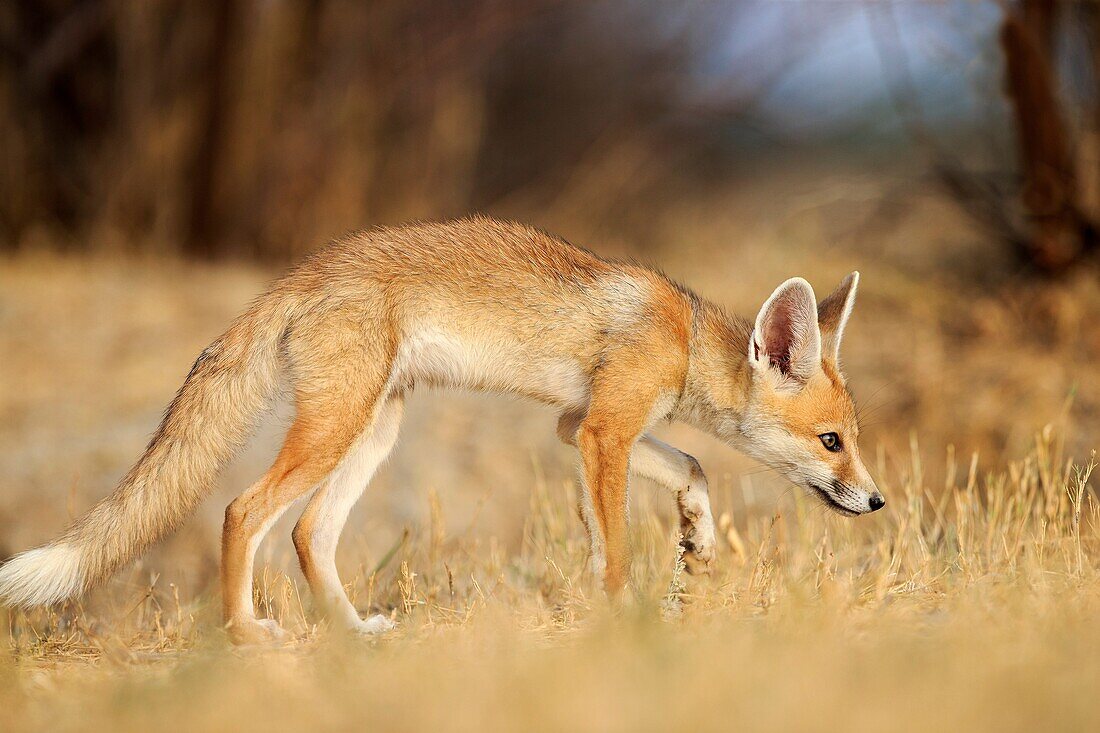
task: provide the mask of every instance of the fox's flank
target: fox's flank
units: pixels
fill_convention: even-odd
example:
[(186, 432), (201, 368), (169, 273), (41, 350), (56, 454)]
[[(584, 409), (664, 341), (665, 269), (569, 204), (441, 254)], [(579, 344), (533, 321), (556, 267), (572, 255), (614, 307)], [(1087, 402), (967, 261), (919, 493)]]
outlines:
[(840, 370), (839, 344), (855, 300), (859, 274), (853, 273), (819, 304), (808, 281), (792, 277), (769, 295), (753, 320), (735, 317), (651, 269), (606, 260), (526, 225), (478, 217), (351, 234), (324, 247), (280, 279), (198, 358), (143, 455), (115, 489), (51, 544), (19, 554), (0, 567), (0, 600), (14, 606), (50, 605), (80, 595), (178, 526), (208, 494), (219, 472), (248, 439), (283, 383), (294, 397), (295, 417), (271, 469), (227, 507), (222, 540), (221, 583), (225, 623), (235, 641), (248, 642), (281, 638), (279, 625), (256, 617), (252, 599), (253, 555), (270, 526), (298, 499), (309, 497), (292, 534), (300, 565), (319, 607), (350, 632), (375, 633), (393, 627), (387, 618), (360, 619), (336, 572), (335, 549), (349, 512), (397, 440), (405, 396), (419, 387), (459, 388), (520, 395), (554, 407), (560, 414), (558, 436), (581, 453), (581, 512), (590, 540), (592, 566), (613, 598), (625, 588), (630, 568), (626, 509), (629, 474), (649, 478), (668, 488), (677, 500), (686, 570), (705, 574), (715, 559), (716, 542), (706, 479), (696, 459), (650, 436), (651, 426), (667, 418), (693, 424), (763, 462), (839, 513), (850, 516), (873, 512), (885, 503), (859, 456), (856, 413)]

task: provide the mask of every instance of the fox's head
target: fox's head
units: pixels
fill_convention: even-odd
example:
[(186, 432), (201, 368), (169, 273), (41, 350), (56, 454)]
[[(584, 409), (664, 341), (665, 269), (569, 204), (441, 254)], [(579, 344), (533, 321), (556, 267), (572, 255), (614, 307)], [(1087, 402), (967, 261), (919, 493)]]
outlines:
[(748, 342), (749, 390), (739, 426), (744, 450), (822, 500), (831, 509), (850, 516), (874, 512), (886, 503), (862, 462), (857, 443), (859, 429), (854, 405), (840, 370), (838, 352), (845, 325), (854, 304), (859, 276), (854, 271), (827, 297), (818, 304), (810, 284), (802, 278), (792, 278), (779, 286), (761, 307)]

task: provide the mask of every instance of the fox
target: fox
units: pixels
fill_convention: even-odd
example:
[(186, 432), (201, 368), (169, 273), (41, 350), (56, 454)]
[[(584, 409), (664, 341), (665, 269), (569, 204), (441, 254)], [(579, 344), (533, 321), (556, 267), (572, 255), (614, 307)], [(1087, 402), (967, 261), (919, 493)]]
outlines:
[(795, 276), (776, 287), (752, 320), (735, 316), (652, 268), (603, 258), (529, 225), (477, 215), (449, 222), (416, 224), (351, 233), (320, 248), (278, 279), (199, 355), (140, 458), (114, 489), (50, 543), (15, 555), (0, 567), (0, 602), (16, 608), (57, 604), (85, 593), (181, 524), (206, 497), (223, 467), (240, 451), (280, 394), (291, 398), (295, 410), (281, 448), (267, 472), (226, 507), (221, 543), (220, 585), (224, 626), (235, 643), (264, 643), (289, 638), (274, 620), (258, 618), (253, 604), (253, 564), (258, 545), (278, 518), (301, 498), (305, 506), (292, 531), (293, 545), (316, 606), (334, 625), (355, 633), (375, 634), (394, 626), (384, 615), (363, 619), (344, 591), (334, 557), (349, 512), (396, 443), (406, 397), (417, 388), (444, 388), (513, 394), (548, 405), (558, 411), (557, 436), (580, 453), (580, 516), (587, 534), (591, 568), (610, 598), (620, 597), (629, 579), (628, 484), (631, 477), (647, 478), (668, 489), (676, 500), (684, 561), (690, 574), (709, 574), (718, 551), (707, 480), (697, 459), (653, 437), (659, 422), (686, 422), (767, 465), (841, 515), (852, 517), (880, 510), (886, 502), (859, 456), (857, 412), (840, 367), (839, 346), (855, 300), (860, 274), (853, 272), (819, 303), (808, 280)]

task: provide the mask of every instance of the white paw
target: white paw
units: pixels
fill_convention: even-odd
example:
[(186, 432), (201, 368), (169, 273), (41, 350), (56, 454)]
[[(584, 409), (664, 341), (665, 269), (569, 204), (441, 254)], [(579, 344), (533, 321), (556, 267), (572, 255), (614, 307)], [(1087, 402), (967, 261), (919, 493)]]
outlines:
[(234, 644), (244, 645), (283, 643), (289, 641), (293, 636), (281, 627), (275, 619), (242, 619), (230, 623), (226, 628)]
[(362, 635), (375, 635), (385, 633), (396, 629), (396, 623), (384, 615), (378, 614), (364, 620), (360, 619), (354, 624), (350, 630), (354, 633)]
[(680, 544), (684, 549), (684, 562), (689, 574), (709, 574), (716, 552), (715, 532), (712, 520), (708, 512), (693, 522), (688, 521), (686, 517), (681, 530), (683, 537)]

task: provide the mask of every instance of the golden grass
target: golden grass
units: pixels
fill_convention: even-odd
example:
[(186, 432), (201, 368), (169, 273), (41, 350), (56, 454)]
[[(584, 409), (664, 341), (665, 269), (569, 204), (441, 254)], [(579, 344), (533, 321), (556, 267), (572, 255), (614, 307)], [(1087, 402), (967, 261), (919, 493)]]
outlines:
[(890, 504), (885, 512), (857, 522), (831, 516), (799, 498), (777, 515), (747, 524), (722, 516), (723, 547), (715, 578), (684, 579), (677, 567), (673, 526), (664, 514), (644, 507), (634, 515), (635, 601), (617, 617), (608, 611), (585, 571), (584, 549), (567, 494), (536, 482), (519, 551), (513, 554), (448, 537), (437, 506), (431, 522), (350, 583), (361, 608), (393, 610), (399, 630), (371, 642), (343, 638), (316, 624), (298, 580), (265, 569), (257, 582), (257, 604), (299, 635), (283, 648), (232, 650), (226, 646), (208, 596), (187, 600), (165, 587), (119, 599), (104, 626), (79, 608), (9, 617), (10, 653), (0, 664), (0, 728), (139, 730), (163, 726), (190, 730), (283, 729), (481, 730), (834, 729), (1095, 729), (1100, 717), (1093, 695), (1100, 681), (1099, 593), (1100, 506), (1088, 484), (1092, 466), (1069, 463), (1048, 428), (1026, 458), (987, 474), (975, 462), (947, 468), (947, 485), (932, 492), (922, 482), (923, 465), (915, 454), (904, 476), (883, 477)]
[[(723, 254), (730, 226), (692, 232), (699, 249), (670, 254), (672, 272), (745, 313), (783, 277), (805, 271), (822, 288), (858, 264), (864, 288), (845, 347), (845, 364), (857, 397), (872, 396), (864, 449), (889, 503), (884, 511), (855, 521), (834, 517), (718, 445), (676, 427), (666, 437), (699, 457), (708, 473), (723, 541), (714, 578), (698, 580), (677, 573), (671, 499), (640, 481), (632, 488), (635, 603), (614, 617), (585, 571), (585, 546), (574, 506), (573, 454), (553, 437), (553, 416), (501, 400), (435, 395), (413, 399), (397, 451), (353, 514), (337, 561), (361, 611), (393, 613), (399, 630), (370, 642), (343, 638), (318, 623), (286, 538), (293, 516), (277, 526), (259, 554), (257, 606), (297, 635), (284, 649), (232, 650), (219, 627), (216, 581), (218, 525), (226, 502), (262, 470), (277, 437), (269, 432), (229, 471), (222, 488), (176, 536), (81, 603), (56, 611), (0, 616), (0, 730), (288, 729), (473, 730), (974, 730), (1097, 729), (1100, 676), (1100, 508), (1088, 483), (1089, 447), (1096, 445), (1098, 331), (1091, 317), (1100, 289), (1086, 277), (1038, 295), (970, 300), (957, 286), (856, 256), (777, 248), (775, 236), (762, 235), (757, 249)], [(195, 355), (261, 287), (269, 272), (255, 269), (30, 254), (0, 264), (0, 556), (46, 540), (111, 486), (137, 454)], [(731, 279), (727, 263), (744, 256), (754, 270)], [(1073, 388), (1078, 394), (1073, 412), (1063, 406)], [(1030, 440), (1035, 425), (1058, 424)]]

